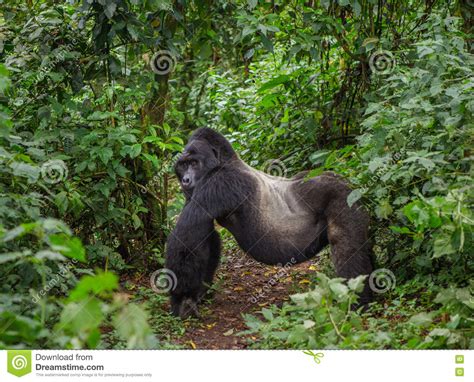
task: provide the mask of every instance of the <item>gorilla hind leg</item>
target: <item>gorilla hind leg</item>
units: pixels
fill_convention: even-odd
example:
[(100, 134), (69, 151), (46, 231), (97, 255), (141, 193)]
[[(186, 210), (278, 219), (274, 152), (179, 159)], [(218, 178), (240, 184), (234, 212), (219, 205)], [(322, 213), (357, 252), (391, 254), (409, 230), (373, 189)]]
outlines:
[(328, 238), (327, 227), (327, 223), (325, 219), (320, 219), (315, 229), (316, 237), (311, 243), (304, 251), (304, 261), (305, 261), (315, 256), (326, 247), (329, 243)]
[[(327, 233), (328, 231), (328, 238), (331, 248), (331, 258), (336, 270), (337, 275), (347, 279), (356, 277), (360, 275), (370, 275), (373, 269), (371, 254), (371, 244), (368, 235), (368, 216), (362, 211), (357, 209), (357, 205), (350, 208), (346, 205), (343, 214), (340, 209), (335, 209), (332, 214), (329, 210)], [(372, 293), (367, 279), (366, 279), (364, 288), (359, 297), (359, 305), (365, 305), (371, 301), (372, 297)]]

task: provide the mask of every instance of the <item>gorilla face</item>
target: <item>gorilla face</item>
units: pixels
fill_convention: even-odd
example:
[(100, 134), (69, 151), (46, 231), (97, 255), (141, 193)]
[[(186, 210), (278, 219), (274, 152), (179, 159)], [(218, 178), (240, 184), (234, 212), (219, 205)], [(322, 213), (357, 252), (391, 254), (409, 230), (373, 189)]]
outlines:
[(196, 140), (186, 146), (184, 151), (178, 160), (175, 166), (175, 171), (183, 191), (187, 197), (191, 196), (194, 189), (202, 178), (219, 164), (217, 150), (215, 149), (207, 142)]

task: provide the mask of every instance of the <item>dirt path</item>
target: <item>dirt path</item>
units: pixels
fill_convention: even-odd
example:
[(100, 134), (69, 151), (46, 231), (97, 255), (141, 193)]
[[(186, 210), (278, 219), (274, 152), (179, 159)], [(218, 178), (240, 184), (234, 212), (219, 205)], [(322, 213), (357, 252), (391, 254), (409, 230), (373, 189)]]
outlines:
[(290, 295), (296, 292), (297, 285), (305, 284), (309, 282), (305, 277), (310, 274), (314, 274), (316, 268), (314, 260), (295, 265), (290, 263), (280, 267), (264, 265), (254, 261), (240, 252), (227, 256), (227, 262), (220, 265), (216, 275), (216, 281), (217, 288), (211, 301), (201, 306), (202, 317), (198, 320), (186, 323), (187, 329), (185, 333), (178, 342), (186, 347), (198, 349), (243, 349), (248, 347), (248, 343), (252, 341), (251, 337), (240, 336), (236, 334), (246, 329), (242, 314), (247, 313), (259, 315), (259, 311), (264, 307), (274, 304), (280, 306), (284, 301), (288, 300)]

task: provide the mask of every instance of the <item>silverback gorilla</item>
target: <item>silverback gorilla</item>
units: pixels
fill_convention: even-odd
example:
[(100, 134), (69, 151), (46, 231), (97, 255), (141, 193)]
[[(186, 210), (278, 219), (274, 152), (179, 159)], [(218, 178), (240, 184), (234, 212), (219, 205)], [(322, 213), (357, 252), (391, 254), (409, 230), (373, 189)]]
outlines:
[[(342, 179), (333, 173), (325, 173), (310, 179), (305, 179), (305, 172), (290, 179), (273, 176), (254, 169), (241, 160), (223, 135), (209, 128), (201, 128), (194, 132), (175, 166), (175, 171), (187, 200), (175, 228), (168, 238), (165, 267), (175, 273), (177, 280), (176, 288), (171, 293), (171, 305), (172, 313), (184, 318), (190, 315), (198, 315), (197, 305), (211, 283), (220, 258), (220, 238), (214, 227), (214, 220), (231, 232), (241, 248), (256, 260), (268, 264), (281, 264), (302, 262), (314, 256), (327, 245), (331, 245), (331, 257), (338, 276), (348, 278), (371, 274), (372, 268), (368, 235), (368, 215), (356, 204), (349, 208), (346, 201), (350, 189)], [(366, 304), (371, 298), (371, 292), (367, 282), (360, 298), (360, 304)]]

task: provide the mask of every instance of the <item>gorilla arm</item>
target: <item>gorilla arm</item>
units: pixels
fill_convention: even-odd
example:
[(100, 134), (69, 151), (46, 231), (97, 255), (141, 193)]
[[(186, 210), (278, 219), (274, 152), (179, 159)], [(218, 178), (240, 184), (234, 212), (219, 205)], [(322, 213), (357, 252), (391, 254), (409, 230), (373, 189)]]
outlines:
[[(205, 292), (205, 282), (211, 282), (213, 273), (209, 269), (214, 262), (217, 267), (220, 249), (220, 241), (218, 233), (214, 230), (214, 219), (205, 212), (201, 211), (201, 208), (196, 206), (196, 202), (190, 200), (182, 211), (175, 228), (169, 236), (167, 244), (166, 267), (176, 275), (177, 282), (175, 289), (171, 291), (171, 306), (173, 314), (185, 317), (191, 313), (197, 315), (197, 308), (196, 304)], [(209, 281), (208, 272), (212, 273)]]
[(192, 314), (197, 315), (197, 304), (206, 291), (206, 284), (211, 284), (214, 272), (218, 264), (220, 253), (220, 238), (214, 227), (214, 220), (231, 212), (239, 205), (239, 199), (233, 191), (237, 188), (226, 174), (226, 169), (221, 169), (204, 178), (196, 188), (181, 213), (175, 228), (168, 238), (165, 267), (175, 273), (177, 280), (177, 285), (171, 292), (171, 306), (173, 314), (178, 315), (183, 318)]

